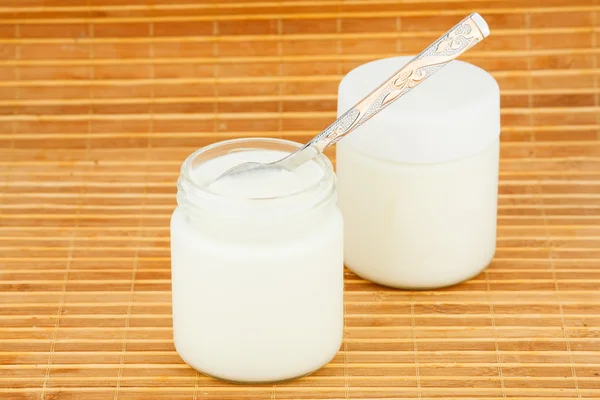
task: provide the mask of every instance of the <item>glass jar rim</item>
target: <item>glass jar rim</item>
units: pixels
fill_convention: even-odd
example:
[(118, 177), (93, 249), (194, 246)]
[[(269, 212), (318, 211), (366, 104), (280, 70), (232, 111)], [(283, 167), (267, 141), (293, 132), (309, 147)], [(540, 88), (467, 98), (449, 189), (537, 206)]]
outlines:
[(325, 155), (321, 154), (313, 160), (323, 170), (323, 175), (317, 180), (301, 190), (280, 196), (261, 198), (234, 197), (211, 192), (207, 187), (200, 184), (191, 176), (196, 166), (194, 163), (202, 156), (207, 156), (204, 162), (232, 152), (258, 150), (277, 150), (282, 151), (283, 148), (292, 152), (304, 145), (290, 140), (274, 138), (251, 137), (247, 138), (232, 139), (218, 142), (198, 149), (188, 156), (181, 166), (180, 175), (178, 182), (178, 204), (187, 203), (195, 208), (201, 203), (212, 204), (217, 204), (219, 209), (234, 208), (248, 209), (253, 208), (271, 208), (275, 203), (284, 201), (292, 205), (295, 200), (312, 193), (314, 202), (303, 207), (298, 212), (315, 207), (335, 194), (335, 176), (332, 163)]

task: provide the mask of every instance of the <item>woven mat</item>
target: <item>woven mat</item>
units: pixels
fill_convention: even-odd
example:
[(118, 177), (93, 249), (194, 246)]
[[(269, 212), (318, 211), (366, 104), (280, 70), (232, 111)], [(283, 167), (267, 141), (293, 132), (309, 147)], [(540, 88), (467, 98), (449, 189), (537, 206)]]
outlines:
[[(209, 399), (558, 398), (600, 399), (600, 101), (600, 1), (594, 0), (447, 0), (306, 0), (288, 1), (146, 0), (1, 0), (0, 9), (0, 393), (2, 399)], [(261, 135), (305, 141), (335, 117), (337, 83), (348, 70), (371, 59), (416, 52), (473, 9), (481, 12), (489, 21), (494, 36), (462, 58), (490, 71), (502, 85), (503, 121), (499, 219), (497, 256), (487, 271), (471, 281), (446, 290), (418, 292), (392, 290), (369, 283), (346, 271), (345, 340), (333, 362), (311, 376), (285, 384), (247, 387), (226, 384), (204, 376), (187, 367), (174, 351), (171, 335), (168, 220), (175, 203), (175, 182), (181, 161), (196, 148), (223, 138)]]

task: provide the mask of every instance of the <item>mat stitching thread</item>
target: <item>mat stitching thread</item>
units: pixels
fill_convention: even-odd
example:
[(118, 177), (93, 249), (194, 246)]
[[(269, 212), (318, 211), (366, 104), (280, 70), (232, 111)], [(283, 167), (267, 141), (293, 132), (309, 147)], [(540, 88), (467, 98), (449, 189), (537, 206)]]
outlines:
[(492, 297), (489, 276), (487, 269), (484, 273), (486, 284), (487, 294), (488, 298), (491, 317), (492, 331), (493, 336), (496, 355), (498, 376), (499, 376), (502, 393), (502, 397), (507, 398), (505, 384), (502, 367), (502, 363), (499, 346), (495, 314), (494, 306)]
[[(592, 47), (595, 51), (598, 45), (597, 41), (596, 30), (598, 27), (598, 12), (592, 12), (592, 25), (594, 28), (591, 33), (591, 41)], [(594, 104), (596, 108), (600, 107), (600, 91), (598, 75), (594, 75), (594, 87), (595, 91), (594, 96)], [(597, 139), (600, 139), (600, 112), (596, 112)], [(599, 57), (597, 53), (592, 55), (592, 66), (593, 70), (597, 70), (598, 66), (597, 59)]]
[[(278, 98), (278, 115), (279, 113), (278, 122), (278, 136), (282, 137), (283, 127), (283, 122), (282, 115), (284, 110), (283, 103), (283, 79), (284, 73), (283, 50), (283, 43), (282, 39), (283, 35), (283, 22), (281, 18), (276, 20), (277, 24), (277, 32), (278, 40), (277, 44), (278, 68), (278, 72), (280, 79), (277, 84)], [(281, 7), (283, 1), (279, 1), (279, 6)]]
[[(212, 44), (213, 60), (213, 98), (214, 96), (213, 105), (213, 131), (217, 137), (220, 130), (219, 123), (219, 112), (220, 90), (219, 86), (220, 84), (220, 67), (219, 63), (220, 53), (220, 49), (219, 42), (217, 41)], [(212, 20), (212, 36), (219, 36), (219, 22), (216, 20)]]
[[(148, 201), (148, 168), (150, 151), (153, 143), (152, 138), (154, 131), (154, 112), (153, 101), (150, 104), (150, 117), (148, 121), (148, 136), (144, 161), (144, 193), (141, 206), (139, 211), (136, 247), (131, 278), (131, 282), (129, 294), (127, 312), (125, 321), (123, 341), (116, 386), (113, 400), (118, 400), (120, 394), (121, 384), (124, 368), (124, 363), (127, 352), (127, 347), (130, 329), (130, 323), (135, 295), (135, 286), (139, 264), (140, 242), (142, 235), (144, 215)], [(154, 22), (148, 24), (148, 33), (151, 38), (154, 37)], [(154, 47), (151, 45), (149, 49), (151, 60), (154, 55)], [(154, 69), (152, 63), (151, 72), (151, 79), (154, 79)], [(151, 97), (154, 98), (154, 90), (152, 84)]]
[[(83, 176), (79, 183), (79, 193), (76, 201), (75, 218), (73, 230), (71, 236), (63, 280), (61, 287), (61, 295), (56, 314), (56, 319), (51, 342), (50, 351), (43, 383), (41, 388), (40, 399), (44, 400), (48, 383), (49, 382), (55, 353), (56, 343), (60, 326), (60, 320), (64, 308), (69, 274), (72, 262), (75, 243), (75, 238), (77, 235), (84, 188)], [(17, 24), (16, 36), (20, 37), (20, 32)], [(86, 158), (89, 153), (87, 146), (86, 148)]]
[(550, 230), (543, 197), (543, 188), (540, 180), (538, 180), (538, 197), (546, 235), (545, 246), (549, 252), (549, 259), (554, 289), (556, 295), (559, 308), (562, 334), (564, 339), (569, 360), (569, 363), (575, 389), (578, 398), (583, 398), (579, 386), (577, 376), (570, 344), (568, 329), (564, 315), (562, 302), (554, 262), (554, 253)]
[(417, 387), (417, 394), (419, 399), (423, 398), (422, 397), (422, 392), (420, 378), (420, 372), (418, 351), (418, 347), (416, 333), (416, 320), (414, 308), (414, 300), (412, 295), (409, 296), (410, 301), (411, 319), (411, 331), (413, 347), (415, 366), (415, 371)]

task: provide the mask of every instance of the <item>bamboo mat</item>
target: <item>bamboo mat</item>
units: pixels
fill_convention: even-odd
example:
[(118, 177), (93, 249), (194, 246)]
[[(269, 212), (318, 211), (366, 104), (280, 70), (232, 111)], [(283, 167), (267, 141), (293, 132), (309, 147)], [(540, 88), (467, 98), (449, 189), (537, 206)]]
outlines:
[[(0, 0), (0, 399), (325, 399), (442, 398), (446, 399), (563, 398), (600, 399), (600, 57), (600, 0), (447, 0), (296, 0), (288, 1), (146, 0)], [(311, 376), (285, 384), (235, 387), (204, 376), (187, 367), (174, 351), (171, 335), (170, 280), (168, 221), (175, 202), (175, 182), (181, 161), (196, 148), (221, 139), (261, 135), (305, 141), (335, 117), (337, 82), (353, 67), (376, 58), (415, 53), (473, 9), (489, 20), (494, 35), (462, 58), (490, 71), (502, 86), (502, 149), (497, 256), (488, 270), (469, 282), (440, 291), (410, 292), (377, 287), (346, 271), (345, 341), (334, 361)]]

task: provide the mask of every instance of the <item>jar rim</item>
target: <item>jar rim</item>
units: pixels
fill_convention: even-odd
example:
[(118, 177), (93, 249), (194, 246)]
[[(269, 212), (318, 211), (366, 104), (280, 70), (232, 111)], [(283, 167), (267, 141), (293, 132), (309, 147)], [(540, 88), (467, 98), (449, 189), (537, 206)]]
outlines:
[(310, 197), (314, 199), (314, 204), (308, 204), (301, 209), (312, 208), (331, 197), (335, 192), (335, 176), (331, 161), (323, 154), (318, 155), (314, 160), (323, 171), (323, 175), (317, 180), (301, 190), (279, 196), (261, 198), (228, 196), (210, 191), (206, 186), (199, 183), (192, 177), (192, 173), (197, 165), (193, 164), (199, 157), (215, 152), (214, 156), (206, 158), (204, 162), (232, 152), (255, 150), (280, 150), (284, 148), (292, 152), (304, 145), (294, 141), (275, 138), (251, 137), (226, 140), (214, 143), (196, 150), (186, 158), (181, 167), (178, 183), (178, 204), (187, 203), (197, 209), (198, 203), (218, 205), (219, 209), (236, 208), (246, 209), (251, 208), (269, 208), (278, 202), (284, 201), (291, 204), (294, 200), (311, 193), (316, 194)]

